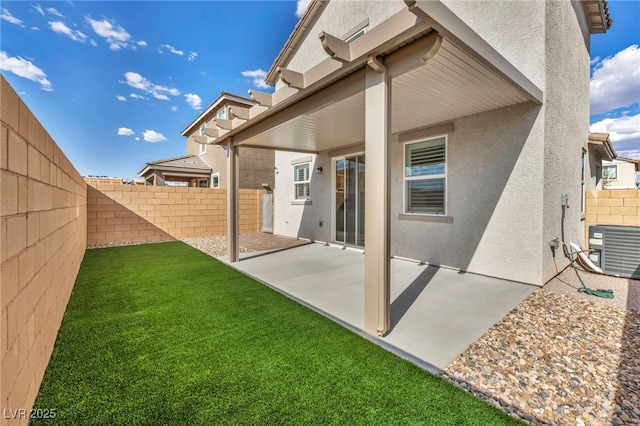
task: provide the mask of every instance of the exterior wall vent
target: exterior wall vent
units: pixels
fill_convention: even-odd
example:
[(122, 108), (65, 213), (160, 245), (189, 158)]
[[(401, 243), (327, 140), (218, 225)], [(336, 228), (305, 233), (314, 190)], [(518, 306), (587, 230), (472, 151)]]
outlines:
[(604, 225), (593, 225), (589, 227), (589, 247), (592, 251), (589, 256), (592, 261), (603, 270), (604, 274), (636, 279), (640, 279), (640, 227), (628, 226)]

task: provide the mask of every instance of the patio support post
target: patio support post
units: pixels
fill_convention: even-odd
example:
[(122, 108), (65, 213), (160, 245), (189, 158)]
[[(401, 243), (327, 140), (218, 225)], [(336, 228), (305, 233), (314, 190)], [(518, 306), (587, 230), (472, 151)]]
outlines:
[(390, 108), (391, 92), (391, 83), (386, 66), (376, 56), (370, 56), (367, 63), (365, 82), (365, 153), (366, 163), (365, 186), (365, 209), (366, 213), (365, 230), (366, 239), (365, 244), (365, 331), (371, 335), (384, 336), (390, 329), (390, 198), (390, 154), (389, 149), (391, 112)]
[(239, 147), (233, 143), (233, 138), (229, 136), (228, 141), (227, 170), (227, 230), (228, 258), (230, 263), (238, 262), (239, 258)]

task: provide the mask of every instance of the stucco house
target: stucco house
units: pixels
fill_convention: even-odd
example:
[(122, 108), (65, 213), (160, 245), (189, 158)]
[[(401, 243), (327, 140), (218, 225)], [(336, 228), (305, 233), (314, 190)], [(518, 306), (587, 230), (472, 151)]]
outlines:
[(562, 203), (566, 203), (565, 238), (584, 245), (584, 212), (581, 207), (589, 163), (589, 47), (591, 34), (605, 32), (612, 25), (606, 1), (523, 1), (477, 2), (446, 0), (364, 1), (312, 0), (264, 80), (276, 89), (273, 94), (250, 91), (256, 104), (231, 125), (219, 126), (207, 135), (206, 143), (225, 145), (228, 150), (229, 261), (238, 261), (237, 232), (238, 181), (243, 152), (249, 147), (276, 150), (274, 233), (365, 248), (365, 330), (373, 335), (386, 333), (390, 326), (390, 258), (394, 256), (534, 285), (542, 285), (562, 270), (568, 261), (549, 246), (561, 235)]
[(635, 189), (638, 187), (638, 183), (636, 179), (636, 174), (640, 171), (639, 167), (640, 161), (638, 160), (617, 156), (613, 161), (603, 161), (600, 175), (602, 188), (597, 189)]
[[(217, 129), (230, 127), (252, 107), (257, 104), (254, 100), (227, 92), (223, 92), (180, 133), (186, 138), (186, 155), (180, 157), (148, 162), (139, 173), (151, 185), (164, 185), (168, 182), (182, 182), (190, 186), (221, 188), (227, 188), (227, 160), (228, 152), (226, 147), (207, 143), (207, 134), (217, 134)], [(254, 149), (244, 149), (242, 155), (242, 163), (240, 171), (240, 187), (244, 189), (274, 188), (274, 152), (270, 150)]]

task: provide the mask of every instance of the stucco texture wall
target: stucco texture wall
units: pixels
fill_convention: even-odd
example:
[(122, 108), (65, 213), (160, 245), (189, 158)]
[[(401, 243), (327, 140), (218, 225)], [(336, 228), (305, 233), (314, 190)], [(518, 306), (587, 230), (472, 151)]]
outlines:
[[(88, 187), (87, 210), (88, 246), (113, 245), (127, 243), (138, 243), (227, 234), (227, 192), (223, 189), (181, 187), (124, 186), (99, 184)], [(241, 233), (260, 232), (261, 220), (260, 196), (265, 191), (242, 189), (238, 192), (240, 196), (239, 224)]]
[(549, 245), (549, 240), (561, 237), (561, 227), (562, 215), (561, 198), (565, 193), (569, 199), (569, 207), (566, 211), (565, 226), (565, 239), (584, 246), (585, 240), (581, 208), (581, 163), (582, 151), (588, 139), (589, 125), (589, 35), (586, 29), (581, 4), (563, 1), (544, 2), (546, 10), (545, 51), (544, 164), (543, 233), (538, 250), (543, 254), (543, 278), (546, 282), (568, 265), (568, 260), (556, 254), (555, 259)]
[(323, 49), (319, 40), (318, 35), (322, 30), (338, 38), (344, 38), (348, 32), (368, 18), (369, 22), (367, 31), (376, 26), (389, 17), (403, 9), (407, 9), (405, 4), (402, 0), (384, 1), (368, 1), (330, 0), (316, 22), (307, 30), (304, 38), (288, 63), (284, 64), (288, 69), (303, 73), (329, 57)]
[(391, 209), (391, 250), (393, 255), (460, 269), (466, 271), (539, 285), (541, 284), (541, 255), (538, 242), (542, 231), (541, 209), (542, 187), (542, 123), (539, 106), (529, 103), (454, 120), (454, 131), (447, 135), (447, 214), (454, 223), (433, 222), (400, 218), (403, 211), (404, 184), (403, 175), (404, 145), (393, 139), (392, 144)]
[[(86, 189), (85, 182), (46, 131), (4, 78), (0, 77), (1, 90), (0, 171), (0, 262), (0, 413), (5, 410), (30, 409), (34, 402), (54, 345), (55, 339), (85, 251), (87, 238)], [(26, 418), (14, 422), (3, 415), (0, 420), (3, 424), (26, 424)]]
[[(316, 241), (328, 242), (332, 241), (331, 203), (330, 199), (332, 184), (331, 178), (332, 174), (331, 160), (323, 153), (316, 155), (311, 155), (310, 176), (310, 204), (299, 204), (294, 201), (293, 162), (309, 157), (310, 154), (278, 151), (276, 155), (276, 162), (277, 172), (275, 177), (277, 189), (274, 193), (274, 233), (295, 238), (299, 237)], [(323, 167), (323, 171), (320, 175), (314, 172), (316, 167)]]

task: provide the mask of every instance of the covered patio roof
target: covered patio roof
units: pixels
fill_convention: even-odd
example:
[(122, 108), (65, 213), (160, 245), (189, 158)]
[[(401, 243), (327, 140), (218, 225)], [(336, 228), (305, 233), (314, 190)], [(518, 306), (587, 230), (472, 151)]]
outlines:
[(365, 141), (365, 73), (367, 65), (377, 61), (388, 70), (391, 83), (391, 133), (398, 133), (528, 101), (542, 103), (542, 91), (440, 2), (418, 2), (406, 0), (408, 7), (350, 43), (344, 42), (329, 34), (321, 33), (319, 39), (329, 57), (305, 73), (301, 73), (280, 67), (277, 72), (286, 84), (272, 94), (250, 91), (252, 97), (258, 104), (240, 117), (236, 114), (234, 121), (210, 130), (200, 143), (226, 144), (231, 136), (235, 145), (307, 152), (319, 152)]
[(441, 123), (451, 129), (451, 121), (457, 118), (527, 102), (543, 104), (543, 91), (439, 1), (405, 0), (406, 7), (351, 42), (321, 31), (318, 41), (329, 57), (303, 72), (279, 66), (276, 71), (282, 83), (273, 94), (249, 91), (257, 104), (249, 109), (231, 113), (234, 119), (216, 123), (216, 128), (205, 128), (201, 143), (228, 145), (228, 226), (229, 262), (239, 260), (238, 239), (238, 167), (240, 146), (315, 153), (363, 143), (367, 159), (366, 188), (376, 188), (376, 192), (368, 192), (365, 199), (367, 244), (364, 258), (364, 328), (368, 334), (383, 336), (391, 329), (390, 304), (390, 177), (391, 163), (389, 146), (391, 133), (410, 132)]

